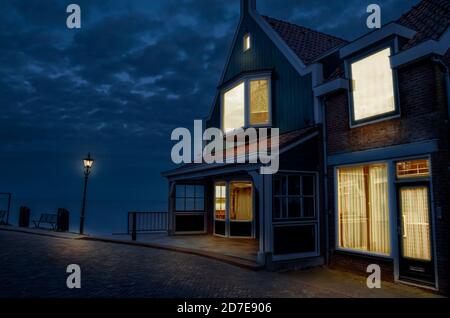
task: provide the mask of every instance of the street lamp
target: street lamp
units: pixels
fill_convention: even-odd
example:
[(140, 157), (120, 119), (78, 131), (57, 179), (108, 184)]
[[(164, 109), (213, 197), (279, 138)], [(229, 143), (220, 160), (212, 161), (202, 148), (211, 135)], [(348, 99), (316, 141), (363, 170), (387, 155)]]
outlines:
[(81, 213), (80, 218), (80, 234), (84, 234), (84, 223), (85, 215), (86, 195), (88, 178), (95, 159), (91, 158), (91, 156), (89, 152), (88, 155), (84, 160), (83, 158), (84, 169), (85, 167), (84, 174), (85, 177), (84, 182), (84, 187), (83, 200)]

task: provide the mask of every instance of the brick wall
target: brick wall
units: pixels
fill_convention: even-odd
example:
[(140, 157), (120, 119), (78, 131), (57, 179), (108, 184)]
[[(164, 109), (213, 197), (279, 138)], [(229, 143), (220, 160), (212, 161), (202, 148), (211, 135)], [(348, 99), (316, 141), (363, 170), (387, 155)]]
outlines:
[(328, 97), (326, 101), (328, 144), (328, 155), (340, 153), (358, 151), (437, 138), (438, 132), (436, 121), (440, 121), (440, 116), (436, 109), (437, 99), (435, 83), (435, 64), (430, 61), (425, 61), (398, 71), (401, 118), (387, 120), (350, 129), (349, 122), (349, 109), (347, 91), (341, 91)]
[[(433, 192), (435, 213), (439, 208), (443, 216), (435, 218), (435, 235), (438, 269), (437, 273), (440, 291), (446, 294), (450, 294), (450, 276), (448, 272), (450, 265), (450, 167), (449, 151), (450, 127), (447, 101), (448, 97), (444, 80), (444, 69), (430, 60), (425, 60), (398, 70), (401, 117), (350, 129), (349, 124), (349, 112), (347, 92), (342, 91), (329, 96), (326, 102), (327, 127), (328, 140), (327, 147), (328, 155), (350, 152), (433, 139), (438, 139), (440, 151), (432, 155)], [(370, 258), (346, 253), (333, 252), (330, 265), (334, 267), (342, 268), (363, 273), (369, 264), (374, 261)], [(330, 247), (334, 248), (335, 244), (334, 185), (333, 167), (328, 167), (329, 212), (329, 227)], [(383, 272), (383, 279), (393, 280), (393, 267), (392, 263), (380, 260)], [(446, 64), (450, 66), (450, 49), (443, 59)]]

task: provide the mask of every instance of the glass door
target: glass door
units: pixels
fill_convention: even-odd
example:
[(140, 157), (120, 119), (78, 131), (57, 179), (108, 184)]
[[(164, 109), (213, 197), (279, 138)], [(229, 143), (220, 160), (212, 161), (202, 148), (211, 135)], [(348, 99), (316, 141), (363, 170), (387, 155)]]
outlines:
[(252, 237), (253, 231), (253, 191), (251, 182), (231, 182), (230, 185), (229, 219), (229, 236), (234, 237)]
[(434, 270), (432, 253), (431, 234), (430, 210), (429, 189), (428, 184), (418, 184), (416, 185), (410, 185), (400, 186), (398, 191), (399, 201), (399, 224), (401, 228), (399, 230), (400, 255), (399, 260), (400, 277), (401, 279), (417, 281), (423, 283), (434, 284)]
[(233, 182), (227, 183), (223, 182), (215, 183), (214, 214), (214, 234), (220, 236), (249, 238), (253, 237), (253, 223), (254, 219), (253, 210), (253, 188), (251, 182)]
[(215, 199), (214, 207), (215, 205), (214, 214), (214, 234), (221, 236), (226, 236), (226, 200), (226, 183), (215, 183), (215, 196), (214, 201)]

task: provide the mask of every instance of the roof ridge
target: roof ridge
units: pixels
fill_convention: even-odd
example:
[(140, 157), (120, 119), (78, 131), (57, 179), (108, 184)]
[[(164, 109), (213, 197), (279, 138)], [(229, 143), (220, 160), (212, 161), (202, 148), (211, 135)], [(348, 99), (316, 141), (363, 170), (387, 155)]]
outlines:
[(305, 26), (288, 21), (272, 17), (265, 15), (261, 15), (261, 17), (273, 20), (293, 26), (297, 27), (313, 32), (333, 38), (341, 41), (348, 42), (348, 40), (346, 40), (337, 36), (329, 34), (324, 32), (309, 28)]

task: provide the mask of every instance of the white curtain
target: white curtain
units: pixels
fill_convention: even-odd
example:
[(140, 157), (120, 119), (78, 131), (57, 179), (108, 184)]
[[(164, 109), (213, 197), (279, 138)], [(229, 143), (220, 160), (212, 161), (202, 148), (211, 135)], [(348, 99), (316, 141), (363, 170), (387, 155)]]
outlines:
[(428, 188), (423, 186), (422, 187), (402, 188), (401, 193), (402, 219), (403, 225), (403, 257), (428, 261), (431, 260), (429, 214)]
[(366, 196), (364, 188), (364, 171), (363, 167), (353, 167), (347, 168), (339, 169), (339, 223), (340, 227), (339, 231), (340, 235), (340, 246), (344, 248), (367, 250), (367, 225)]
[(370, 212), (369, 216), (370, 232), (370, 250), (384, 254), (390, 254), (390, 243), (389, 236), (390, 238), (389, 217), (388, 194), (387, 169), (386, 165), (377, 165), (369, 167), (369, 192)]
[(230, 219), (238, 221), (252, 221), (253, 217), (252, 216), (252, 190), (251, 186), (247, 187), (243, 187), (235, 188), (232, 186), (231, 193), (231, 208)]
[(384, 254), (390, 254), (390, 229), (389, 216), (388, 193), (387, 168), (385, 164), (344, 168), (338, 169), (338, 197), (339, 219), (339, 233), (340, 247)]

